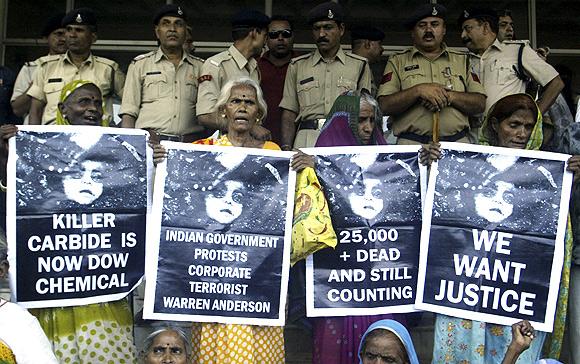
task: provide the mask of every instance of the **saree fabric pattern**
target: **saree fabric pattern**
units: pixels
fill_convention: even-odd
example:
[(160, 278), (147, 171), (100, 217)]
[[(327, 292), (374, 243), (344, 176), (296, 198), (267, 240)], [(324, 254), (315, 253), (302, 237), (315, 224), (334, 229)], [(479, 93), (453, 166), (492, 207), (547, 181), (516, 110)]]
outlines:
[[(245, 363), (262, 363), (283, 364), (285, 355), (284, 346), (283, 327), (277, 327), (211, 323), (193, 323), (192, 330), (193, 362), (200, 364), (218, 363), (222, 364)], [(217, 139), (208, 138), (195, 141), (194, 144), (225, 146), (233, 146), (225, 134)], [(277, 144), (267, 141), (261, 149), (280, 150)]]

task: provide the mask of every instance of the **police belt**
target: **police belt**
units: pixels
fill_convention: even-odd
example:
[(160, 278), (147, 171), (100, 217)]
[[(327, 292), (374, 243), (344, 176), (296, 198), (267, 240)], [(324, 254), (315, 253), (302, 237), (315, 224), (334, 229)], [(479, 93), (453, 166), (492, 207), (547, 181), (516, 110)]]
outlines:
[[(429, 144), (432, 140), (432, 135), (421, 135), (408, 132), (398, 134), (398, 138), (408, 139), (422, 144)], [(465, 128), (457, 133), (452, 135), (446, 136), (440, 136), (440, 141), (449, 142), (454, 142), (463, 138), (467, 136), (470, 128)]]
[(170, 134), (160, 133), (152, 129), (146, 129), (151, 135), (151, 139), (158, 141), (168, 141), (189, 143), (193, 142), (197, 140), (205, 138), (209, 135), (207, 130), (203, 130), (199, 132), (190, 133), (182, 135), (174, 135)]
[(315, 119), (311, 120), (301, 120), (299, 126), (298, 125), (298, 130), (318, 130), (324, 123), (326, 119)]

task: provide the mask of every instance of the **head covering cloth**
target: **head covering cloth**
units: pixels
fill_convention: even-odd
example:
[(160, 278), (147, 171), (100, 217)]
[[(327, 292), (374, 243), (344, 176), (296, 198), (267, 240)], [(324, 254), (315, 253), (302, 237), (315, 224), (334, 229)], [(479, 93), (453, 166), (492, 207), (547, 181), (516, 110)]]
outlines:
[[(565, 251), (564, 256), (564, 266), (562, 270), (562, 278), (559, 285), (559, 296), (556, 308), (555, 322), (553, 332), (546, 337), (543, 352), (551, 357), (558, 357), (560, 354), (566, 319), (568, 299), (568, 292), (570, 276), (570, 269), (573, 243), (573, 239), (570, 216), (569, 215), (564, 240)], [(479, 144), (484, 145), (490, 145), (490, 136), (493, 135), (497, 136), (497, 132), (493, 130), (491, 120), (496, 114), (499, 103), (515, 103), (525, 98), (531, 100), (537, 108), (536, 116), (536, 123), (525, 148), (527, 150), (540, 150), (543, 142), (543, 127), (542, 114), (537, 105), (531, 96), (527, 94), (512, 94), (504, 97), (496, 102), (489, 111), (482, 126), (482, 132), (480, 136)]]
[(420, 364), (410, 335), (406, 328), (400, 323), (394, 320), (386, 319), (375, 322), (369, 327), (362, 337), (360, 343), (358, 352), (358, 356), (360, 364), (363, 364), (362, 357), (362, 350), (367, 336), (373, 331), (379, 329), (383, 329), (388, 331), (394, 334), (400, 340), (404, 347), (408, 357), (410, 364)]
[[(528, 98), (533, 102), (537, 109), (536, 116), (537, 114), (536, 123), (525, 148), (527, 150), (539, 150), (542, 145), (543, 139), (543, 127), (542, 114), (537, 105), (531, 96), (527, 94), (515, 94), (506, 96), (499, 100), (492, 106), (487, 115), (482, 126), (482, 131), (479, 142), (480, 145), (490, 145), (490, 136), (493, 135), (497, 136), (497, 132), (493, 129), (491, 119), (496, 117), (498, 106), (504, 103), (510, 103), (518, 101), (518, 98), (521, 102), (521, 98)], [(497, 121), (501, 123), (501, 120)]]
[[(327, 119), (316, 142), (316, 147), (343, 146), (352, 146), (363, 145), (358, 135), (358, 128), (360, 109), (360, 101), (361, 97), (359, 92), (349, 91), (336, 99), (327, 117)], [(387, 143), (383, 136), (381, 126), (382, 120), (375, 120), (375, 124), (371, 138), (370, 145), (386, 145)]]
[[(59, 103), (64, 103), (72, 93), (73, 93), (78, 89), (86, 85), (90, 84), (94, 85), (98, 89), (99, 89), (97, 85), (90, 81), (84, 80), (74, 80), (65, 85), (61, 91), (60, 97), (59, 99)], [(69, 120), (65, 119), (60, 110), (60, 108), (57, 108), (56, 125), (70, 125)], [(103, 119), (101, 122), (101, 126), (109, 126), (109, 122)]]

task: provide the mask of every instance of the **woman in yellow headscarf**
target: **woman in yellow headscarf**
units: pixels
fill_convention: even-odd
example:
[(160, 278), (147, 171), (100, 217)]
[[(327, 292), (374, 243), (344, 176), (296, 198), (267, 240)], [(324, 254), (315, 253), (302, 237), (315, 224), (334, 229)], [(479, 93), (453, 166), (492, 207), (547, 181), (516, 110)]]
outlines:
[[(52, 308), (34, 309), (30, 312), (37, 317), (49, 340), (59, 361), (65, 363), (136, 363), (136, 358), (133, 337), (133, 321), (132, 312), (126, 298), (117, 301), (79, 306)], [(57, 124), (62, 125), (108, 126), (108, 122), (103, 119), (103, 104), (101, 91), (93, 82), (78, 80), (68, 84), (62, 89), (56, 119)], [(17, 132), (17, 127), (13, 125), (3, 125), (0, 129), (0, 143), (4, 143)], [(0, 147), (0, 152), (6, 156), (6, 150), (5, 145)], [(6, 168), (0, 168), (4, 174)]]
[[(511, 341), (511, 327), (451, 317), (440, 314), (436, 316), (433, 361), (439, 363), (456, 363), (465, 361), (474, 364), (502, 363), (501, 362)], [(480, 144), (509, 148), (533, 150), (539, 150), (543, 141), (543, 133), (542, 116), (534, 100), (528, 94), (516, 94), (503, 97), (491, 108), (483, 125)], [(566, 314), (571, 257), (572, 239), (569, 221), (565, 242), (565, 252), (553, 335), (546, 341), (546, 333), (536, 331), (536, 335), (529, 349), (520, 355), (517, 363), (532, 363), (540, 359), (544, 340), (548, 351), (542, 356), (557, 358), (560, 352)], [(425, 146), (421, 154), (421, 163), (428, 164), (431, 160), (440, 158), (439, 145)], [(569, 160), (568, 169), (576, 174), (580, 172), (579, 156), (574, 156)]]

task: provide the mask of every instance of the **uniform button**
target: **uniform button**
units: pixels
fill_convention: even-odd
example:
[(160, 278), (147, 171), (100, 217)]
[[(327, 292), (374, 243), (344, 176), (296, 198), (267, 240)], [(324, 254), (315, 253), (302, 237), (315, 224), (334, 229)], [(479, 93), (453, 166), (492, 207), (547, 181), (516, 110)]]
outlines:
[(173, 118), (176, 118), (176, 115), (174, 115)]
[(176, 97), (175, 95), (175, 99), (178, 99), (177, 95)]

